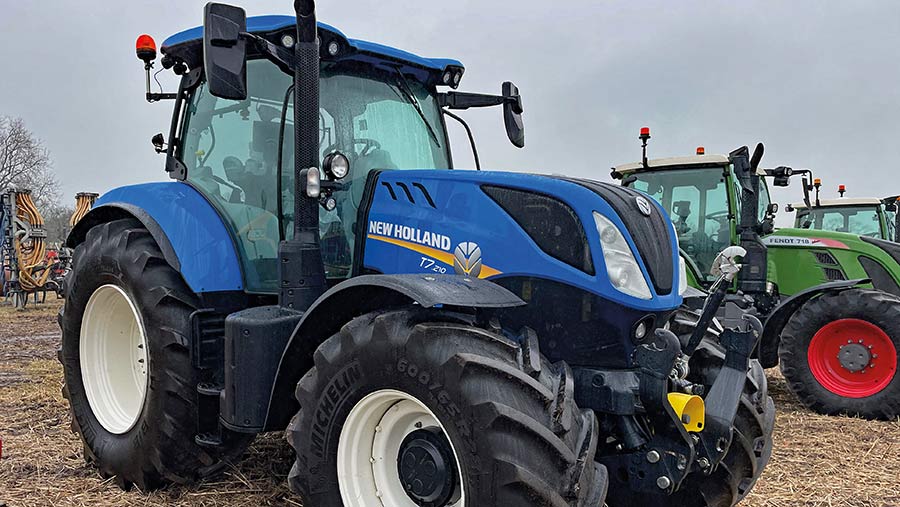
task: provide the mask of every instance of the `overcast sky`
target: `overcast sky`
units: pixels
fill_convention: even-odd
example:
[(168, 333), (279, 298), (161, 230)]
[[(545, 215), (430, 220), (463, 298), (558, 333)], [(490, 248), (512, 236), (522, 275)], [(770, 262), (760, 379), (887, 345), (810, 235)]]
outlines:
[[(499, 108), (464, 112), (476, 134), (484, 168), (568, 174), (608, 181), (610, 166), (639, 159), (638, 129), (644, 125), (652, 127), (651, 157), (686, 155), (702, 144), (709, 153), (726, 153), (737, 146), (766, 143), (765, 166), (812, 167), (826, 184), (824, 195), (831, 197), (839, 183), (846, 183), (852, 197), (900, 193), (897, 162), (900, 122), (900, 1), (806, 1), (772, 2), (456, 0), (452, 2), (320, 0), (319, 19), (340, 28), (347, 36), (393, 45), (424, 56), (458, 58), (468, 67), (461, 89), (497, 93), (503, 80), (515, 81), (525, 98), (527, 147), (519, 151), (506, 141)], [(119, 185), (165, 179), (162, 156), (154, 154), (149, 140), (155, 132), (167, 132), (172, 103), (146, 104), (142, 65), (133, 54), (135, 37), (146, 31), (160, 42), (172, 33), (201, 24), (203, 0), (59, 1), (0, 0), (0, 115), (20, 116), (50, 150), (67, 200), (79, 191), (104, 191)], [(245, 1), (248, 14), (291, 14), (290, 0)], [(473, 164), (461, 129), (453, 137), (457, 166)], [(776, 202), (798, 201), (801, 190), (796, 183), (775, 193)], [(167, 91), (174, 91), (174, 78), (163, 78)]]

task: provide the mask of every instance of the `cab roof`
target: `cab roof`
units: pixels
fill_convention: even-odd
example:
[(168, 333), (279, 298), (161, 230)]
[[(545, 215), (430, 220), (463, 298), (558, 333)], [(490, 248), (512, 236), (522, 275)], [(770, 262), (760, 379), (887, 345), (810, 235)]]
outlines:
[[(877, 206), (883, 203), (882, 199), (872, 198), (840, 198), (836, 199), (820, 199), (818, 206), (813, 206), (814, 208), (827, 207), (838, 207), (861, 206)], [(790, 204), (794, 209), (806, 209), (807, 207), (805, 203)]]
[[(665, 169), (694, 169), (702, 167), (710, 167), (721, 166), (729, 164), (730, 160), (728, 156), (719, 154), (707, 154), (701, 155), (661, 158), (648, 160), (648, 169), (644, 168), (641, 162), (632, 163), (616, 166), (612, 169), (618, 173), (624, 175), (637, 172)], [(759, 175), (766, 175), (760, 170)]]
[[(357, 39), (350, 39), (334, 26), (319, 22), (318, 27), (323, 46), (329, 40), (337, 38), (353, 50), (341, 52), (338, 59), (344, 58), (369, 61), (371, 63), (405, 64), (412, 71), (419, 70), (439, 75), (450, 67), (455, 67), (463, 71), (464, 67), (458, 60), (443, 58), (426, 58), (389, 46)], [(175, 34), (167, 38), (161, 46), (161, 52), (183, 60), (192, 67), (200, 64), (202, 49), (203, 26), (198, 26)], [(278, 44), (278, 38), (284, 33), (291, 33), (296, 24), (296, 17), (279, 14), (247, 17), (247, 31), (265, 37)]]

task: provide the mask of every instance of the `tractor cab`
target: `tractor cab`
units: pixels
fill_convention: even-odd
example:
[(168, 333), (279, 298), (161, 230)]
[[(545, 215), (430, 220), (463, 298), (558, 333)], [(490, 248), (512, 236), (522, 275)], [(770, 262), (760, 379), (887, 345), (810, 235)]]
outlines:
[[(162, 66), (184, 76), (178, 95), (147, 93), (148, 100), (174, 98), (176, 102), (172, 133), (167, 148), (160, 134), (154, 141), (158, 151), (166, 151), (169, 175), (190, 184), (216, 208), (235, 240), (247, 292), (271, 293), (278, 292), (278, 245), (294, 235), (294, 76), (289, 64), (296, 35), (296, 18), (289, 16), (261, 16), (246, 18), (246, 31), (256, 37), (256, 44), (247, 43), (243, 97), (229, 100), (221, 91), (211, 90), (217, 80), (201, 77), (204, 55), (203, 27), (192, 28), (169, 37), (161, 46)], [(318, 23), (320, 61), (317, 159), (331, 162), (328, 156), (339, 155), (321, 179), (341, 182), (320, 192), (319, 232), (326, 277), (333, 282), (348, 278), (353, 263), (355, 232), (367, 177), (374, 170), (411, 169), (449, 169), (453, 167), (443, 108), (464, 108), (503, 104), (504, 97), (440, 92), (439, 88), (458, 88), (465, 69), (457, 60), (422, 57), (387, 46), (349, 38), (332, 26)], [(138, 53), (153, 50), (152, 41), (138, 40)], [(519, 100), (515, 87), (506, 83), (507, 97)], [(524, 142), (520, 127), (513, 135), (517, 144)], [(518, 113), (510, 112), (514, 124)]]
[[(706, 154), (704, 148), (697, 148), (698, 155), (647, 160), (646, 164), (642, 162), (621, 165), (613, 168), (613, 177), (622, 180), (623, 184), (646, 193), (658, 201), (669, 214), (676, 230), (682, 255), (686, 260), (689, 267), (689, 277), (694, 278), (692, 285), (706, 285), (716, 279), (710, 270), (717, 255), (728, 246), (738, 244), (738, 220), (740, 216), (741, 196), (740, 185), (730, 158), (726, 155)], [(770, 203), (769, 192), (763, 181), (760, 185), (759, 208), (759, 221), (763, 220)]]
[(896, 197), (882, 199), (872, 198), (852, 198), (843, 197), (836, 199), (820, 199), (808, 206), (804, 203), (792, 204), (786, 207), (786, 211), (795, 211), (794, 228), (806, 229), (841, 232), (892, 241), (896, 239), (896, 216), (897, 212)]

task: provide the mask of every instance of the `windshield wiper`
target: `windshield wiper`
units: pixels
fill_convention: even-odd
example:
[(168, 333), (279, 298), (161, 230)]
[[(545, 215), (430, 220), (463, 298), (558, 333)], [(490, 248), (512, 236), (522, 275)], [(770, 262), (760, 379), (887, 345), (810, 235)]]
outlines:
[(412, 105), (425, 125), (434, 143), (440, 148), (441, 144), (435, 130), (428, 120), (418, 100), (412, 91), (407, 80), (403, 74), (399, 66), (396, 70), (399, 78), (396, 86), (391, 88), (402, 99)]

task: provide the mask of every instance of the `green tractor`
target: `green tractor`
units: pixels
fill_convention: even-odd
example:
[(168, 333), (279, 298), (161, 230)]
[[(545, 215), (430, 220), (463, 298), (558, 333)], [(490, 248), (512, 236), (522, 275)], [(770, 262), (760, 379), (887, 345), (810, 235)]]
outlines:
[(895, 242), (900, 241), (898, 225), (897, 202), (899, 196), (891, 196), (883, 198), (848, 198), (843, 196), (846, 191), (845, 185), (839, 185), (840, 199), (819, 199), (818, 192), (821, 185), (820, 180), (816, 179), (813, 186), (816, 191), (815, 203), (806, 202), (786, 205), (786, 212), (795, 212), (794, 228), (820, 230), (851, 233), (860, 236), (867, 236)]
[[(787, 186), (791, 177), (802, 176), (804, 193), (809, 200), (811, 170), (786, 167), (750, 170), (753, 164), (739, 163), (748, 150), (743, 148), (726, 155), (705, 154), (701, 147), (696, 156), (648, 160), (645, 151), (650, 129), (641, 130), (645, 156), (641, 162), (613, 167), (612, 176), (626, 186), (645, 192), (658, 201), (672, 218), (686, 263), (688, 283), (697, 289), (745, 296), (745, 307), (759, 315), (766, 325), (756, 354), (764, 368), (780, 365), (791, 389), (807, 407), (824, 414), (848, 414), (877, 419), (892, 419), (900, 415), (900, 377), (897, 373), (900, 327), (900, 244), (873, 237), (804, 228), (775, 229), (773, 220), (779, 206), (771, 201), (766, 180), (777, 186)], [(717, 285), (711, 271), (718, 252), (730, 246), (743, 248), (743, 267), (734, 284), (728, 287)], [(751, 159), (758, 163), (764, 150), (761, 143)]]

